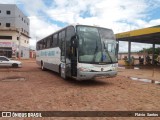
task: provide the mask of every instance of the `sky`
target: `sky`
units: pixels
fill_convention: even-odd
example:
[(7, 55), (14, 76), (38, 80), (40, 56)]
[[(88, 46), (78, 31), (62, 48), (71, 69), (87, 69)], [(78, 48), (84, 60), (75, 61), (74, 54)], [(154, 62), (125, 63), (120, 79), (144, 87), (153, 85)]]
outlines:
[[(138, 29), (158, 25), (160, 25), (160, 0), (0, 0), (0, 4), (16, 4), (21, 11), (30, 19), (30, 37), (31, 35), (30, 43), (30, 47), (34, 48), (37, 41), (46, 36), (70, 24), (76, 24), (76, 23), (88, 25), (96, 25), (108, 28), (113, 29), (114, 33), (118, 33)], [(136, 51), (140, 50), (144, 48), (150, 47), (153, 45), (146, 44), (132, 43), (132, 51)], [(127, 51), (128, 47), (126, 42), (120, 42), (120, 52), (123, 52)]]

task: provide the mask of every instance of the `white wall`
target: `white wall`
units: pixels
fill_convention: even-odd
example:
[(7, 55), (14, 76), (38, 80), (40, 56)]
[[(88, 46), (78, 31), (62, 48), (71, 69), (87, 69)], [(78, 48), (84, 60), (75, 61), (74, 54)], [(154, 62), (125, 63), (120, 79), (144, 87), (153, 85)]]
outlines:
[(17, 41), (17, 37), (19, 36), (19, 33), (15, 31), (0, 31), (0, 37), (1, 35), (6, 36), (12, 36), (12, 40), (4, 40), (0, 39), (0, 43), (3, 42), (10, 42), (11, 44), (12, 49), (16, 51), (17, 53), (19, 49), (19, 44), (20, 46), (20, 55), (22, 50), (23, 54), (22, 58), (29, 58), (29, 38), (21, 34), (20, 39), (20, 43), (18, 39)]

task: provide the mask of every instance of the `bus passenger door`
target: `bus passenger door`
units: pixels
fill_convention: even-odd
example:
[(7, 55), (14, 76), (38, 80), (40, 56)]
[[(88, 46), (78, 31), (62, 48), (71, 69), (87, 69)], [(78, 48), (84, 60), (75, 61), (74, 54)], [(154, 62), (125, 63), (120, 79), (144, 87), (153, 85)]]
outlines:
[(76, 37), (73, 37), (71, 40), (71, 76), (76, 77), (77, 77), (77, 43), (78, 45)]
[(60, 70), (60, 74), (62, 78), (66, 79), (66, 47), (65, 34), (65, 30), (59, 33), (60, 46), (61, 50), (61, 61)]

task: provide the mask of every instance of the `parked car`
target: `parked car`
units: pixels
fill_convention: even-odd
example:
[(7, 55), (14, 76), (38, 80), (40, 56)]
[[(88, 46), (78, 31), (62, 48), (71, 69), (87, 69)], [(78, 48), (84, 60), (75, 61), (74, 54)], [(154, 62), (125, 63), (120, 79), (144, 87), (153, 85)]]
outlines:
[(17, 68), (17, 67), (21, 67), (22, 65), (23, 64), (19, 61), (12, 60), (4, 56), (0, 56), (0, 66), (5, 66)]

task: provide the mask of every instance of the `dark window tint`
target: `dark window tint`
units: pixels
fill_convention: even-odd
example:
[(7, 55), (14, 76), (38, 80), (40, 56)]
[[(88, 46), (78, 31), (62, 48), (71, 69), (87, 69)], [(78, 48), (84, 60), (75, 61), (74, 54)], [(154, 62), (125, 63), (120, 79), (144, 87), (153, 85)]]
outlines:
[(46, 49), (47, 47), (47, 41), (46, 37), (43, 41), (43, 49)]
[(10, 23), (6, 23), (6, 27), (10, 27)]
[(1, 9), (0, 12), (1, 14)]
[(0, 57), (0, 61), (10, 61), (4, 57)]
[(67, 28), (66, 35), (66, 57), (69, 58), (70, 58), (70, 49), (71, 43), (71, 39), (75, 34), (75, 30), (73, 26), (71, 26)]
[(1, 22), (0, 25), (1, 27)]
[(0, 36), (0, 39), (8, 39), (12, 40), (12, 36)]
[(50, 47), (53, 47), (53, 36), (50, 36), (51, 40), (50, 38)]
[[(65, 54), (65, 31), (64, 29), (61, 33), (60, 31), (59, 40), (61, 51), (61, 56), (64, 56)], [(63, 61), (63, 60), (62, 59), (62, 61)]]
[(73, 26), (71, 26), (67, 28), (66, 39), (68, 41), (72, 40), (71, 39), (71, 36), (72, 38), (75, 34), (75, 31)]
[(40, 44), (40, 49), (43, 49), (43, 41), (40, 41), (39, 46)]
[(59, 47), (61, 42), (62, 37), (62, 33), (61, 31), (58, 35), (58, 41)]
[(51, 43), (52, 37), (50, 35), (47, 39), (46, 37), (47, 42), (46, 40), (47, 44), (46, 42), (47, 46), (46, 48), (50, 48), (51, 47)]
[(6, 15), (7, 13), (8, 15), (12, 13), (10, 11), (6, 11)]
[(109, 29), (99, 28), (99, 32), (102, 39), (110, 39), (114, 40), (115, 38), (113, 31)]
[(62, 31), (62, 38), (64, 41), (65, 37), (65, 31)]
[(59, 35), (55, 34), (53, 36), (53, 46), (57, 46), (58, 40), (58, 36)]

